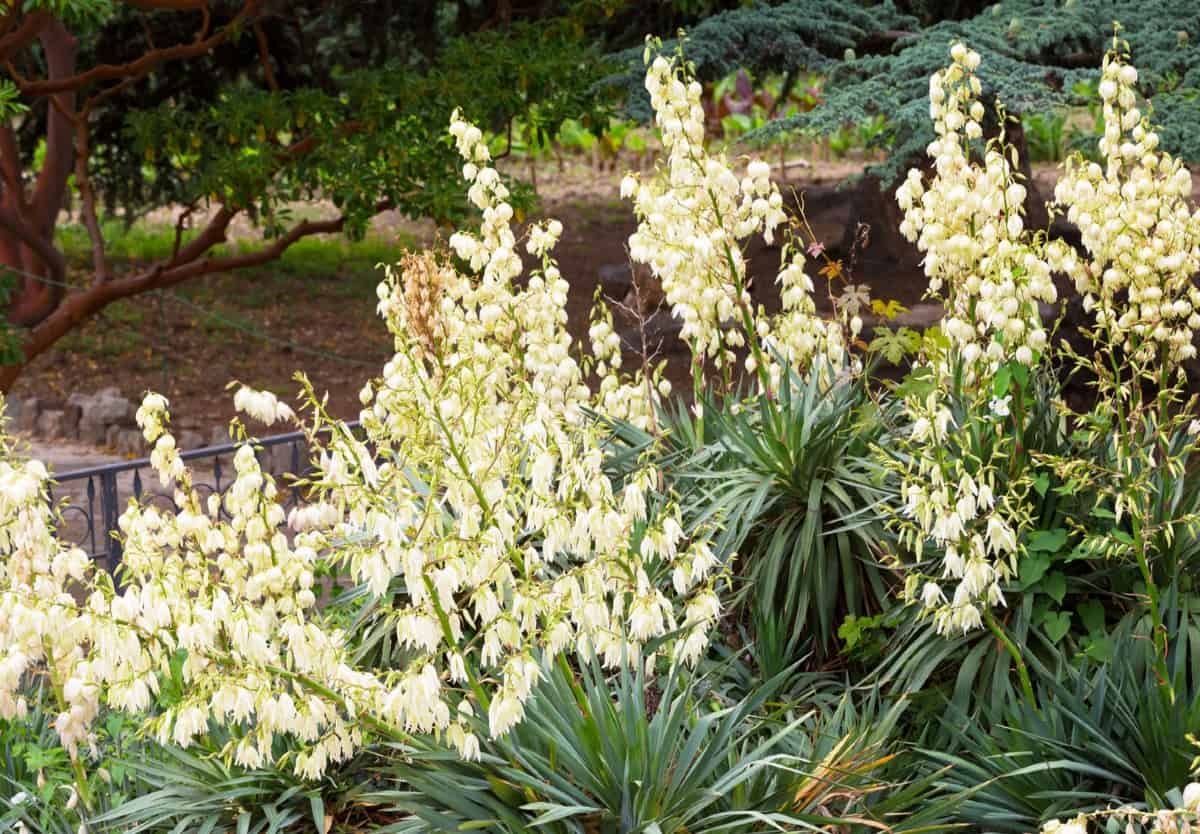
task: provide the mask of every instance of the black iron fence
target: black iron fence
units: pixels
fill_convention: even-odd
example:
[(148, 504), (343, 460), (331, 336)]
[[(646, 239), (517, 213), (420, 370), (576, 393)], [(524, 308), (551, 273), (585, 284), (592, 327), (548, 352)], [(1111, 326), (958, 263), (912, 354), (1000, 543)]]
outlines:
[[(84, 468), (56, 475), (51, 500), (66, 499), (59, 535), (87, 551), (98, 564), (112, 570), (119, 564), (122, 553), (120, 541), (116, 537), (119, 519), (131, 498), (175, 508), (173, 491), (162, 489), (148, 458)], [(232, 459), (239, 445), (230, 443), (184, 451), (180, 455), (192, 470), (194, 487), (201, 495), (224, 494), (234, 480)], [(257, 456), (263, 469), (278, 478), (285, 475), (303, 477), (311, 472), (307, 438), (302, 432), (293, 432), (255, 440)], [(285, 506), (293, 506), (300, 500), (297, 490), (287, 490), (284, 496)], [(358, 423), (348, 423), (349, 428), (357, 428)]]

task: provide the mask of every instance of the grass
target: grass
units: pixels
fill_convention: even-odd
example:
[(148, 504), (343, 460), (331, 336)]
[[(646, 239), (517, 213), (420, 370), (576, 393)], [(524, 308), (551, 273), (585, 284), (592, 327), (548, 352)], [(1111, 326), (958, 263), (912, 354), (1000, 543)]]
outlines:
[[(287, 322), (295, 311), (286, 299), (303, 297), (309, 305), (326, 305), (341, 300), (373, 299), (381, 276), (380, 263), (395, 263), (415, 242), (403, 234), (389, 240), (378, 234), (370, 234), (360, 241), (338, 235), (304, 238), (288, 249), (281, 258), (258, 267), (186, 283), (169, 292), (211, 315), (195, 310), (189, 315), (196, 327), (213, 338), (227, 337), (241, 330), (253, 330), (262, 326), (264, 315)], [(137, 364), (142, 364), (139, 354), (153, 348), (150, 342), (169, 342), (170, 332), (160, 332), (157, 337), (148, 336), (147, 329), (161, 331), (169, 325), (159, 310), (159, 301), (152, 295), (115, 302), (101, 312), (96, 326), (78, 329), (60, 342), (64, 351), (105, 361), (123, 356)], [(175, 230), (171, 225), (142, 222), (127, 227), (121, 220), (109, 218), (101, 222), (110, 264), (117, 273), (171, 257), (175, 243)], [(72, 271), (86, 275), (91, 270), (91, 246), (85, 227), (76, 223), (60, 225), (55, 235)], [(228, 255), (258, 244), (245, 239), (214, 247), (213, 254)], [(168, 299), (161, 303), (175, 308), (180, 302)], [(194, 230), (183, 234), (183, 242), (195, 237)]]
[[(395, 261), (414, 244), (407, 235), (396, 235), (400, 239), (391, 240), (369, 233), (363, 240), (352, 240), (340, 235), (303, 238), (287, 250), (279, 260), (245, 271), (256, 276), (274, 276), (287, 279), (350, 277), (361, 275), (378, 276), (378, 263)], [(167, 224), (138, 223), (128, 227), (118, 219), (105, 219), (101, 224), (109, 259), (119, 266), (148, 263), (169, 258), (174, 250), (175, 230)], [(78, 268), (90, 266), (91, 248), (86, 231), (82, 225), (70, 222), (56, 229), (57, 241), (71, 265)], [(234, 253), (237, 243), (214, 246), (213, 255), (228, 255)], [(187, 231), (181, 236), (184, 243), (196, 237), (195, 231)], [(248, 247), (254, 243), (243, 243)]]

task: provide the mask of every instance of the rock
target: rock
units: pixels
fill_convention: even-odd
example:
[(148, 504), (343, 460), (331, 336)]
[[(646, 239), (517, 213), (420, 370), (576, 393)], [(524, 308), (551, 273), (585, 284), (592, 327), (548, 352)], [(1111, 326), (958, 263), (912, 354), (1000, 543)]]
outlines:
[(19, 418), (23, 408), (23, 401), (18, 398), (5, 398), (2, 403), (3, 407), (0, 410), (0, 418), (8, 422), (11, 427)]
[(34, 432), (37, 419), (42, 409), (42, 402), (37, 397), (30, 397), (22, 400), (12, 427), (14, 431), (30, 434)]
[(80, 412), (79, 406), (67, 405), (62, 408), (41, 410), (36, 419), (33, 432), (38, 436), (48, 439), (76, 439)]
[(35, 434), (41, 438), (54, 439), (63, 437), (65, 418), (64, 410), (58, 409), (48, 409), (40, 412), (35, 422)]
[(802, 208), (805, 216), (809, 222), (816, 241), (821, 243), (831, 250), (836, 250), (843, 238), (847, 227), (851, 220), (852, 196), (850, 190), (839, 185), (814, 185), (804, 189), (802, 205), (788, 198), (789, 202), (794, 202), (794, 209), (798, 211)]
[[(648, 354), (687, 351), (687, 346), (679, 337), (683, 325), (682, 321), (668, 314), (664, 311), (650, 317), (645, 324), (645, 339)], [(640, 355), (643, 351), (642, 330), (636, 325), (621, 331), (620, 335), (623, 350)]]
[(642, 314), (649, 315), (661, 305), (664, 299), (661, 283), (654, 277), (650, 269), (646, 265), (613, 264), (599, 267), (598, 279), (604, 299), (611, 304), (618, 304), (635, 311), (640, 306)]
[(633, 272), (631, 266), (626, 264), (613, 264), (602, 266), (598, 269), (598, 280), (603, 295), (610, 299), (623, 299), (633, 286)]
[(80, 403), (81, 415), (79, 422), (79, 439), (85, 442), (96, 444), (107, 441), (108, 430), (111, 426), (132, 427), (135, 409), (131, 401), (123, 397), (112, 388), (107, 388)]
[(634, 271), (634, 284), (626, 294), (622, 302), (627, 309), (643, 316), (649, 317), (665, 303), (665, 296), (660, 280), (656, 278), (648, 267), (640, 266)]
[(190, 451), (204, 447), (205, 443), (203, 436), (200, 432), (193, 430), (181, 430), (177, 438), (177, 447), (182, 451)]
[(73, 440), (78, 439), (82, 411), (80, 405), (69, 403), (62, 408), (63, 415), (62, 420), (62, 433), (60, 437)]
[(115, 427), (115, 441), (113, 445), (118, 454), (128, 457), (141, 457), (145, 455), (146, 449), (144, 438), (140, 429)]

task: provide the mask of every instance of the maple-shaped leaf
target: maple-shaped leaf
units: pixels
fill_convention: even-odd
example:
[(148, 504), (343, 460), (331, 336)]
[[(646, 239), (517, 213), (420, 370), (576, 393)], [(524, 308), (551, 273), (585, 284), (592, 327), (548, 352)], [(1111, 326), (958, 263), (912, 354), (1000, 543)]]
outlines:
[(874, 329), (876, 337), (869, 345), (870, 350), (880, 353), (890, 364), (897, 364), (908, 354), (915, 353), (921, 343), (921, 334), (911, 328), (903, 327), (896, 330), (886, 327), (878, 327)]
[(879, 299), (873, 299), (871, 302), (871, 309), (877, 315), (889, 321), (895, 319), (898, 315), (908, 312), (909, 308), (901, 304), (896, 299), (890, 299), (886, 301)]
[(838, 306), (849, 315), (857, 315), (863, 308), (871, 304), (870, 291), (870, 286), (861, 284), (847, 284), (838, 299)]
[(841, 278), (843, 274), (843, 267), (841, 261), (831, 260), (819, 269), (817, 272), (831, 282)]

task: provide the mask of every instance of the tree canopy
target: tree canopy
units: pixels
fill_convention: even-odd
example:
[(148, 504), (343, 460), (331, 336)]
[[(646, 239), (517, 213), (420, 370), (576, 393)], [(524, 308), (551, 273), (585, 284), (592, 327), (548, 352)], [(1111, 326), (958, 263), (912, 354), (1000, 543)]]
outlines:
[[(957, 40), (968, 42), (983, 56), (984, 97), (990, 101), (1002, 100), (1013, 115), (1087, 102), (1117, 23), (1141, 70), (1139, 91), (1153, 102), (1155, 121), (1161, 123), (1164, 146), (1188, 160), (1200, 160), (1200, 134), (1194, 128), (1200, 119), (1200, 9), (1192, 0), (1007, 0), (997, 3), (930, 3), (923, 0), (851, 4), (830, 0), (788, 0), (777, 4), (757, 4), (713, 14), (686, 32), (685, 42), (665, 41), (661, 48), (670, 52), (680, 46), (700, 77), (713, 80), (739, 68), (779, 72), (815, 70), (827, 75), (823, 99), (815, 109), (773, 123), (763, 130), (768, 134), (805, 128), (824, 134), (883, 114), (887, 124), (871, 141), (888, 151), (888, 160), (875, 170), (891, 180), (934, 138), (928, 117), (928, 78), (944, 64), (948, 45)], [(646, 99), (640, 88), (640, 53), (630, 50), (622, 55), (629, 69), (608, 81), (628, 90), (631, 112), (642, 113)]]
[[(7, 72), (0, 86), (0, 166), (4, 173), (0, 221), (0, 260), (16, 278), (8, 320), (27, 329), (0, 375), (0, 389), (11, 383), (21, 366), (82, 321), (115, 300), (208, 274), (267, 262), (304, 236), (333, 232), (362, 233), (370, 217), (384, 209), (444, 219), (464, 208), (457, 190), (460, 174), (446, 131), (452, 108), (461, 102), (467, 116), (496, 131), (516, 118), (548, 135), (567, 117), (601, 118), (605, 109), (593, 86), (604, 63), (593, 22), (606, 19), (603, 3), (543, 3), (524, 13), (503, 2), (486, 8), (474, 2), (284, 3), (267, 0), (46, 0), (11, 9), (0, 20), (0, 54)], [(170, 258), (127, 275), (110, 270), (100, 219), (103, 209), (129, 217), (155, 206), (175, 206), (176, 244)], [(55, 221), (71, 189), (92, 243), (92, 274), (82, 287), (69, 277), (54, 238)], [(216, 249), (242, 214), (261, 224), (263, 244), (230, 256)], [(335, 217), (293, 217), (294, 203), (318, 199), (333, 203)], [(32, 169), (37, 185), (26, 187)]]

